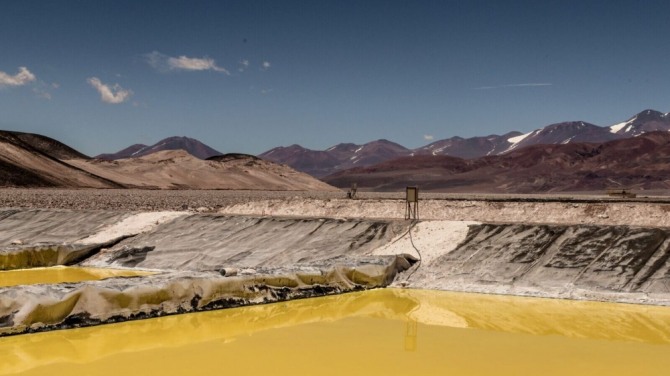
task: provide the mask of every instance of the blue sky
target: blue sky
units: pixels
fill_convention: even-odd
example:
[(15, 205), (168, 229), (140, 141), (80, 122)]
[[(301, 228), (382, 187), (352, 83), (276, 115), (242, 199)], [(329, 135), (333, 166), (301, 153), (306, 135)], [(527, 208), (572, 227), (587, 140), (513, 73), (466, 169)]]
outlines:
[(297, 143), (313, 149), (324, 149), (341, 142), (365, 143), (382, 137), (412, 148), (455, 135), (467, 137), (530, 130), (559, 121), (582, 120), (605, 126), (617, 123), (647, 108), (670, 112), (670, 1), (172, 1), (57, 1), (10, 0), (0, 2), (0, 129), (39, 133), (58, 139), (89, 155), (116, 151), (133, 143), (152, 144), (165, 137), (176, 135), (194, 137), (223, 152), (261, 153), (273, 147)]

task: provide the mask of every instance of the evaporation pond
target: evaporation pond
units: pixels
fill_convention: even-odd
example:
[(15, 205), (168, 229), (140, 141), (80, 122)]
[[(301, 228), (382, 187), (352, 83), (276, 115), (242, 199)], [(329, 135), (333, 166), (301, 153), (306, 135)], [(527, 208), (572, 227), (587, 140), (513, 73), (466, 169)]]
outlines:
[(56, 331), (0, 338), (0, 375), (124, 375), (502, 375), (667, 375), (670, 369), (670, 308), (661, 307), (538, 299), (414, 290), (385, 289), (343, 295), (143, 320), (86, 328)]
[(152, 272), (122, 269), (90, 268), (78, 267), (55, 266), (49, 267), (0, 271), (0, 287), (35, 284), (47, 284), (67, 282), (77, 282), (102, 279), (114, 277), (122, 277), (141, 276), (153, 274)]

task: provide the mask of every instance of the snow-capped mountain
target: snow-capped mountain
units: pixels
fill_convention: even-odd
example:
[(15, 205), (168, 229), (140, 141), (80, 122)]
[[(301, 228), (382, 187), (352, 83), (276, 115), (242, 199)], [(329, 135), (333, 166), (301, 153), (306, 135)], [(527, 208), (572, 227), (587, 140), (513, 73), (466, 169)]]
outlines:
[(653, 110), (644, 110), (627, 121), (610, 126), (609, 131), (614, 134), (627, 137), (633, 137), (647, 132), (656, 131), (670, 131), (670, 113), (663, 113)]
[(626, 121), (615, 125), (603, 127), (582, 121), (574, 121), (551, 124), (524, 134), (514, 131), (500, 136), (496, 135), (469, 138), (455, 137), (435, 141), (425, 146), (410, 150), (389, 141), (381, 140), (363, 145), (358, 145), (351, 143), (342, 143), (323, 151), (310, 150), (297, 145), (275, 148), (258, 156), (277, 162), (286, 164), (300, 171), (306, 172), (319, 178), (351, 167), (365, 167), (404, 156), (450, 156), (468, 159), (505, 154), (528, 146), (549, 144), (597, 143), (638, 136), (646, 132), (670, 130), (670, 114), (651, 110), (645, 110)]
[(377, 191), (401, 191), (408, 185), (419, 185), (423, 191), (447, 192), (516, 193), (580, 192), (602, 192), (611, 187), (626, 187), (636, 190), (670, 190), (670, 171), (667, 167), (667, 162), (670, 157), (670, 131), (646, 132), (638, 137), (631, 137), (600, 143), (571, 142), (562, 144), (541, 144), (528, 146), (493, 156), (467, 159), (436, 155), (421, 155), (400, 158), (371, 166), (354, 168), (337, 172), (321, 179), (327, 183), (342, 188), (347, 188), (354, 182), (362, 189)]
[(411, 151), (416, 155), (439, 155), (454, 156), (467, 159), (490, 155), (496, 155), (508, 149), (512, 144), (509, 140), (522, 134), (516, 131), (501, 135), (491, 135), (483, 137), (474, 137), (470, 138), (454, 137), (447, 139), (435, 141), (423, 147), (418, 148)]
[(565, 144), (579, 142), (595, 142), (600, 143), (624, 137), (611, 132), (609, 128), (599, 126), (581, 121), (574, 121), (552, 124), (547, 126), (519, 136), (508, 138), (511, 146), (497, 154), (505, 153), (517, 149), (532, 145), (545, 144)]

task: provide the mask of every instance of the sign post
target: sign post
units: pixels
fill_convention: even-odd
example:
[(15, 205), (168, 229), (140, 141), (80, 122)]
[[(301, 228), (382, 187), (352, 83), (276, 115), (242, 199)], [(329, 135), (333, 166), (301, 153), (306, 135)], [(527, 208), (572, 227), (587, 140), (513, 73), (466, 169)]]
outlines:
[(418, 187), (406, 187), (406, 204), (405, 219), (418, 219), (418, 210), (419, 192)]

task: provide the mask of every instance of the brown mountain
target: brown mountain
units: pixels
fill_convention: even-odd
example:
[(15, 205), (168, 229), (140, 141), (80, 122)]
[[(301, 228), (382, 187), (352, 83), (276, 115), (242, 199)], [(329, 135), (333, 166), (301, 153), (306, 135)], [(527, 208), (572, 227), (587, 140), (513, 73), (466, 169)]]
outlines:
[(100, 154), (94, 157), (97, 159), (108, 160), (112, 160), (128, 158), (134, 157), (137, 153), (147, 149), (149, 146), (142, 144), (134, 144), (130, 146), (115, 153), (110, 153)]
[(528, 146), (542, 144), (563, 144), (585, 142), (594, 142), (599, 143), (621, 138), (625, 137), (610, 132), (609, 128), (600, 127), (596, 125), (580, 121), (567, 122), (552, 124), (527, 134), (511, 138), (513, 144), (506, 150), (503, 153), (516, 149)]
[(133, 158), (145, 156), (156, 152), (168, 150), (185, 150), (190, 154), (198, 158), (203, 159), (222, 154), (222, 153), (195, 139), (186, 137), (179, 137), (175, 136), (166, 138), (153, 145), (149, 146), (141, 144), (135, 144), (115, 153), (105, 154), (101, 154), (95, 157), (96, 159), (113, 160), (128, 158)]
[(288, 147), (277, 147), (259, 155), (260, 158), (288, 165), (298, 170), (316, 177), (322, 177), (336, 171), (358, 166), (367, 166), (410, 154), (409, 149), (387, 140), (382, 139), (361, 145), (346, 143), (336, 145), (324, 151), (318, 151), (305, 148), (299, 145), (292, 145)]
[(360, 188), (378, 191), (391, 191), (404, 189), (406, 185), (418, 185), (423, 191), (513, 193), (537, 193), (571, 191), (601, 191), (610, 187), (626, 187), (634, 189), (650, 189), (661, 190), (670, 189), (670, 132), (650, 132), (637, 137), (610, 141), (601, 144), (591, 143), (575, 143), (552, 145), (535, 145), (513, 150), (503, 155), (484, 157), (468, 160), (445, 156), (422, 155), (402, 158), (363, 168), (356, 168), (336, 173), (323, 179), (329, 184), (345, 188), (356, 182)]
[(497, 155), (510, 148), (512, 144), (508, 139), (522, 135), (517, 131), (501, 135), (492, 135), (481, 137), (464, 138), (460, 137), (454, 137), (447, 139), (436, 141), (425, 146), (413, 150), (414, 153), (420, 155), (443, 155), (452, 156), (469, 159), (489, 155)]
[(282, 164), (285, 164), (295, 169), (309, 174), (315, 177), (325, 176), (335, 170), (340, 161), (337, 157), (330, 154), (326, 151), (317, 151), (305, 148), (299, 145), (295, 144), (287, 147), (280, 147), (274, 148), (264, 153), (259, 155), (260, 158)]
[(7, 187), (111, 188), (188, 189), (292, 190), (316, 190), (327, 191), (336, 189), (304, 173), (298, 172), (287, 166), (265, 161), (253, 156), (241, 154), (229, 154), (212, 157), (208, 160), (199, 159), (184, 150), (163, 150), (140, 157), (109, 161), (89, 158), (66, 145), (45, 136), (0, 130), (0, 186)]
[(208, 160), (199, 159), (184, 150), (164, 150), (140, 157), (108, 161), (99, 159), (91, 160), (68, 160), (72, 165), (96, 175), (118, 182), (126, 187), (152, 189), (219, 189), (280, 190), (304, 190), (327, 191), (336, 189), (304, 173), (299, 172), (287, 166), (260, 159), (254, 156), (235, 154), (213, 157)]
[(663, 113), (649, 109), (641, 112), (625, 122), (614, 125), (609, 128), (611, 132), (621, 136), (632, 137), (648, 132), (657, 131), (666, 131), (670, 130), (670, 113)]
[(74, 160), (85, 161), (88, 157), (57, 141), (41, 135), (7, 131), (0, 131), (0, 186), (21, 187), (66, 187), (89, 188), (120, 188), (119, 184), (89, 173), (61, 161), (57, 157), (65, 157)]

